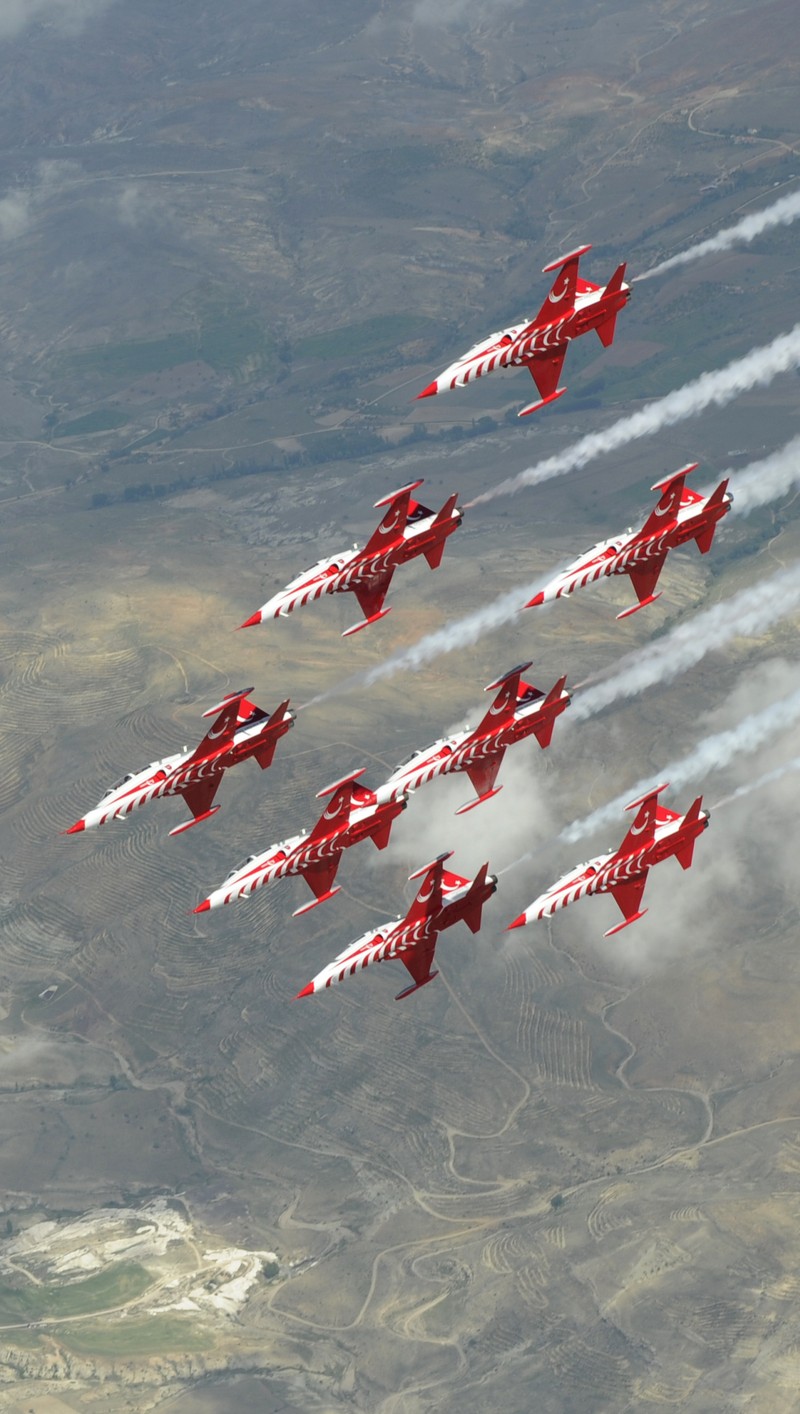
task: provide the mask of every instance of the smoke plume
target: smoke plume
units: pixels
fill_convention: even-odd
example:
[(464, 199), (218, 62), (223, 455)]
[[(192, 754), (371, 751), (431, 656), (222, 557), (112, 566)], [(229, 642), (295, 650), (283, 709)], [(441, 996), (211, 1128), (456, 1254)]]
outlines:
[(621, 419), (602, 431), (586, 435), (575, 444), (506, 480), (472, 500), (468, 505), (475, 506), (544, 482), (584, 467), (598, 456), (616, 451), (640, 438), (651, 435), (713, 407), (722, 407), (752, 388), (767, 386), (776, 376), (800, 365), (800, 323), (789, 332), (776, 337), (770, 344), (756, 348), (722, 369), (702, 374), (698, 379), (645, 406), (630, 416)]
[(707, 256), (724, 252), (739, 244), (747, 244), (765, 232), (779, 225), (789, 225), (800, 216), (800, 193), (796, 192), (781, 198), (763, 210), (746, 216), (734, 225), (723, 230), (683, 252), (660, 263), (635, 278), (638, 282), (648, 279)]
[(666, 765), (658, 774), (647, 777), (583, 819), (573, 822), (562, 830), (559, 837), (561, 841), (574, 843), (608, 824), (617, 822), (629, 800), (638, 798), (661, 781), (668, 781), (673, 788), (678, 789), (729, 765), (734, 757), (752, 754), (778, 734), (788, 730), (800, 720), (800, 688), (787, 696), (744, 719), (734, 727), (708, 736), (681, 760)]
[(573, 722), (584, 721), (622, 698), (629, 699), (657, 684), (670, 681), (696, 664), (709, 652), (723, 648), (735, 638), (756, 636), (800, 606), (800, 562), (738, 592), (726, 600), (698, 613), (663, 636), (628, 654), (618, 663), (610, 676), (591, 686), (574, 699), (570, 715)]
[(736, 513), (745, 515), (786, 493), (800, 482), (800, 434), (776, 452), (759, 461), (751, 463), (740, 472), (729, 471), (724, 474), (734, 478), (733, 485)]
[(716, 802), (711, 810), (716, 810), (755, 791), (775, 782), (791, 771), (800, 769), (800, 755), (750, 781), (741, 785), (727, 796)]

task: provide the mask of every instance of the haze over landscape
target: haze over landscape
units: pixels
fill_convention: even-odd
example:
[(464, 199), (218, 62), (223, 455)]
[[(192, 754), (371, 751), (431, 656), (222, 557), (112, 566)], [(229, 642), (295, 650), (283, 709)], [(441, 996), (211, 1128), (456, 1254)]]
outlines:
[[(232, 0), (220, 7), (175, 0), (7, 0), (0, 8), (0, 500), (0, 1154), (0, 1408), (16, 1414), (361, 1410), (376, 1414), (603, 1414), (624, 1410), (791, 1414), (800, 1380), (800, 1072), (796, 767), (800, 756), (797, 213), (800, 209), (797, 14), (789, 0), (569, 0), (549, 9), (515, 0)], [(546, 691), (565, 671), (575, 696), (545, 752), (530, 740), (507, 753), (498, 796), (463, 817), (465, 779), (438, 780), (417, 791), (380, 855), (366, 842), (343, 857), (337, 898), (297, 920), (305, 884), (286, 879), (227, 909), (191, 914), (238, 860), (314, 822), (319, 789), (360, 766), (375, 787), (413, 750), (483, 715), (485, 684), (529, 658), (528, 678)], [(569, 348), (560, 402), (520, 421), (516, 412), (536, 391), (522, 368), (419, 402), (414, 395), (476, 339), (536, 312), (550, 287), (543, 265), (590, 241), (581, 274), (601, 284), (625, 258), (634, 293), (608, 350), (591, 334)], [(247, 683), (264, 709), (289, 696), (299, 718), (265, 774), (250, 760), (224, 777), (216, 817), (171, 840), (186, 805), (165, 799), (94, 833), (61, 835), (122, 774), (201, 738), (202, 712)], [(435, 574), (419, 559), (395, 576), (389, 617), (344, 640), (357, 609), (344, 594), (239, 634), (232, 630), (309, 563), (371, 535), (375, 500), (417, 478), (431, 507), (458, 491), (466, 515)], [(706, 557), (692, 545), (669, 556), (658, 602), (618, 622), (633, 593), (624, 576), (527, 613), (525, 599), (586, 547), (645, 520), (657, 481), (690, 461), (698, 490), (729, 476), (735, 502)], [(676, 811), (702, 792), (713, 817), (687, 874), (669, 860), (649, 878), (642, 921), (604, 941), (619, 913), (601, 897), (509, 934), (507, 924), (569, 867), (623, 838), (626, 802), (661, 779)], [(408, 875), (446, 848), (465, 876), (488, 860), (500, 883), (476, 938), (460, 924), (440, 939), (433, 985), (395, 1004), (406, 971), (392, 962), (300, 1002), (294, 994), (353, 939), (408, 908)]]

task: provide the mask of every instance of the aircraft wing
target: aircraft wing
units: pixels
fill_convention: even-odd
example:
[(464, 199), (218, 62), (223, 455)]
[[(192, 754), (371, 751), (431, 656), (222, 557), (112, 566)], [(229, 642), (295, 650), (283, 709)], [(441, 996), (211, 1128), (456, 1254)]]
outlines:
[(354, 585), (353, 590), (366, 619), (371, 619), (381, 610), (393, 576), (393, 571), (389, 571), (367, 583)]
[(610, 937), (637, 920), (643, 916), (640, 906), (649, 870), (645, 869), (641, 874), (634, 875), (622, 883), (612, 886), (609, 890), (623, 915), (625, 921), (606, 931), (604, 937)]
[(416, 987), (422, 986), (435, 975), (431, 970), (438, 935), (431, 939), (407, 950), (399, 951), (397, 955), (408, 971)]
[(339, 887), (334, 888), (333, 885), (341, 858), (341, 854), (336, 854), (333, 858), (322, 863), (306, 867), (300, 871), (315, 896), (313, 901), (295, 910), (293, 916), (299, 916), (309, 911), (322, 902), (326, 901), (340, 891)]
[(193, 817), (197, 819), (206, 815), (210, 809), (222, 779), (222, 771), (200, 781), (193, 783), (181, 788), (179, 793), (183, 796)]
[(505, 753), (503, 749), (486, 760), (465, 766), (465, 770), (478, 796), (482, 798), (492, 792)]
[(564, 344), (548, 355), (532, 357), (526, 364), (542, 399), (549, 399), (557, 390), (568, 345)]

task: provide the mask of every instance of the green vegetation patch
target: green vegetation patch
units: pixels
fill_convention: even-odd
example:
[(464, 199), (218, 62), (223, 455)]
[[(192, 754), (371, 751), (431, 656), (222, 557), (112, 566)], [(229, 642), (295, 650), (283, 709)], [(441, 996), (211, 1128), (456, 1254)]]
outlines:
[[(207, 363), (218, 372), (250, 374), (273, 366), (278, 360), (277, 346), (256, 319), (240, 306), (208, 300), (198, 312), (196, 327), (149, 340), (130, 340), (112, 344), (97, 345), (65, 355), (58, 362), (57, 371), (62, 374), (100, 376), (118, 380), (162, 372), (186, 363), (200, 361)], [(58, 435), (74, 435), (76, 424), (67, 424), (73, 430), (68, 434), (62, 427)], [(98, 426), (80, 430), (101, 430)]]
[(382, 352), (414, 339), (429, 336), (436, 327), (435, 322), (425, 316), (400, 315), (378, 316), (359, 322), (346, 325), (326, 333), (306, 337), (293, 346), (296, 356), (334, 360), (357, 357)]
[(76, 1282), (29, 1284), (17, 1286), (4, 1281), (0, 1283), (0, 1327), (49, 1318), (82, 1315), (117, 1307), (143, 1294), (153, 1283), (154, 1277), (138, 1263), (128, 1262), (115, 1264), (103, 1272)]
[(172, 1352), (198, 1352), (208, 1350), (210, 1342), (208, 1333), (193, 1324), (191, 1320), (178, 1316), (166, 1314), (141, 1320), (126, 1319), (105, 1325), (76, 1324), (50, 1328), (49, 1334), (65, 1347), (77, 1354), (115, 1358), (130, 1357), (146, 1358)]
[(106, 408), (96, 410), (72, 421), (58, 426), (54, 429), (53, 438), (59, 438), (76, 436), (113, 430), (127, 423), (129, 414), (117, 409)]

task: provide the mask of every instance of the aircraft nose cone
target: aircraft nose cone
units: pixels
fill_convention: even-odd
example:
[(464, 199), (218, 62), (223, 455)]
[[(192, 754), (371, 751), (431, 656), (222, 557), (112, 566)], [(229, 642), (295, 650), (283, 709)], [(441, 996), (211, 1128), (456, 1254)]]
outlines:
[(72, 834), (84, 831), (85, 829), (85, 824), (83, 820), (79, 820), (62, 833), (67, 834)]
[(430, 384), (422, 391), (415, 396), (418, 400), (436, 395), (438, 390), (436, 380)]
[(191, 911), (195, 914), (203, 913), (210, 910), (211, 906), (210, 902), (207, 898)]
[(309, 982), (295, 997), (294, 999), (299, 999), (313, 994), (314, 990), (313, 982)]
[(507, 927), (506, 931), (510, 931), (517, 928), (525, 926), (527, 921), (525, 913), (522, 913), (511, 923)]
[(259, 609), (245, 622), (238, 626), (241, 629), (257, 625), (261, 623), (261, 612)]
[(539, 592), (527, 603), (525, 607), (536, 607), (542, 605), (544, 602), (544, 592)]

